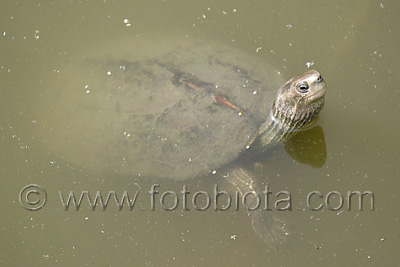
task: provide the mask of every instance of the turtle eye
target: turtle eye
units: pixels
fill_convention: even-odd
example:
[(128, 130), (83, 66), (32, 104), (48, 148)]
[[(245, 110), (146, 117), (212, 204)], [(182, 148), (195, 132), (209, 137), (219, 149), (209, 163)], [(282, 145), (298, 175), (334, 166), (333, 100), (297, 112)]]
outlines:
[(316, 81), (318, 83), (322, 82), (323, 80), (322, 76), (320, 74)]
[(303, 93), (307, 93), (309, 89), (309, 86), (307, 82), (302, 82), (303, 83), (299, 83), (297, 86), (299, 92)]

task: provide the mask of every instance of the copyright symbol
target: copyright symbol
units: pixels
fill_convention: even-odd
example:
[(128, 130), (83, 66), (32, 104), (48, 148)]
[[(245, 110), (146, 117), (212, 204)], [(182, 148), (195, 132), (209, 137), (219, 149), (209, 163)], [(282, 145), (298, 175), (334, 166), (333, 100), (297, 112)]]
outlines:
[(26, 209), (31, 211), (35, 211), (41, 209), (45, 204), (47, 200), (47, 194), (43, 187), (40, 186), (36, 184), (30, 184), (21, 189), (21, 190), (19, 194), (19, 200), (22, 207)]

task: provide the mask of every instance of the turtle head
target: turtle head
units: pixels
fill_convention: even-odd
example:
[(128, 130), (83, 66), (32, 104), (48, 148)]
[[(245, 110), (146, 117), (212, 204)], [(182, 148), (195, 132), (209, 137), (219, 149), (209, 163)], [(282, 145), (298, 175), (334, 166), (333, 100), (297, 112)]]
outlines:
[(319, 72), (314, 70), (311, 70), (287, 81), (279, 90), (273, 106), (273, 115), (275, 119), (289, 126), (294, 130), (306, 125), (312, 121), (322, 109), (324, 105), (324, 97), (326, 93), (326, 84)]

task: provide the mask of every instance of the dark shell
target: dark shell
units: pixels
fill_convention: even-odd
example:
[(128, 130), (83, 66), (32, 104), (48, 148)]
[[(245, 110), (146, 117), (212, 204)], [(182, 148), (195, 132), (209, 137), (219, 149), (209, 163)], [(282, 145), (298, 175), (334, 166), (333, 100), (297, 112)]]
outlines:
[[(71, 79), (78, 78), (81, 88), (78, 90), (72, 86), (65, 101), (76, 104), (61, 104), (62, 108), (76, 109), (75, 115), (67, 119), (64, 136), (70, 144), (71, 153), (64, 151), (66, 158), (69, 154), (76, 154), (76, 148), (83, 152), (74, 161), (95, 166), (103, 166), (112, 173), (145, 175), (151, 177), (162, 177), (180, 180), (211, 172), (215, 169), (233, 161), (257, 133), (258, 128), (267, 117), (279, 86), (283, 83), (279, 74), (260, 60), (233, 49), (214, 44), (204, 44), (196, 43), (179, 45), (162, 55), (137, 61), (128, 59), (104, 58), (82, 59), (81, 68), (72, 72)], [(223, 97), (245, 112), (242, 113), (215, 100), (216, 96)], [(190, 85), (181, 81), (188, 77), (197, 81)], [(84, 94), (82, 88), (86, 86), (90, 93)]]

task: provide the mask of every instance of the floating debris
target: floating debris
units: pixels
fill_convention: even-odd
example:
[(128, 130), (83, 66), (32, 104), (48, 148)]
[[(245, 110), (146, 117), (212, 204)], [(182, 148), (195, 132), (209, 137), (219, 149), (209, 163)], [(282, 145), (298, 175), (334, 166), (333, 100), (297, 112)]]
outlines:
[(130, 27), (131, 25), (130, 21), (129, 20), (125, 18), (123, 21), (126, 27)]
[(314, 62), (312, 61), (308, 61), (310, 62), (306, 62), (307, 69), (308, 68), (309, 68), (314, 65)]

